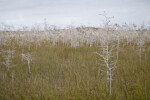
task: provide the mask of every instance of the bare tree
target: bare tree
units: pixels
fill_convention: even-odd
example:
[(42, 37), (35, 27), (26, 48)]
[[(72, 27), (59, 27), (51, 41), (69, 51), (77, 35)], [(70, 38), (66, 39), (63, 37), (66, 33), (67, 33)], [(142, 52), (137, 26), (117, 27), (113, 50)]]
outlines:
[(27, 61), (28, 65), (28, 73), (30, 76), (31, 73), (31, 69), (30, 65), (32, 60), (31, 54), (29, 53), (25, 53), (27, 54), (21, 54), (22, 58), (23, 59)]
[(143, 47), (145, 43), (144, 32), (144, 30), (141, 26), (141, 29), (138, 33), (137, 44), (139, 48), (139, 54), (140, 62), (141, 64), (142, 57), (142, 53), (144, 49), (143, 48)]
[(113, 38), (115, 38), (115, 36), (111, 31), (110, 32), (111, 28), (109, 24), (111, 17), (108, 17), (104, 15), (106, 14), (100, 14), (103, 15), (105, 17), (106, 21), (105, 19), (105, 24), (103, 34), (101, 34), (101, 51), (100, 53), (96, 52), (96, 54), (98, 54), (102, 59), (102, 64), (100, 64), (106, 68), (107, 84), (109, 85), (110, 95), (112, 95), (112, 87), (113, 73), (116, 68), (116, 66), (117, 60), (115, 60), (111, 59), (115, 57), (114, 54), (116, 54), (114, 51), (116, 47), (114, 43), (113, 42)]
[(13, 53), (14, 55), (14, 50), (9, 50), (11, 49), (7, 50), (3, 50), (2, 52), (7, 54), (5, 55), (3, 55), (3, 56), (5, 60), (3, 63), (8, 69), (9, 71), (10, 66), (14, 66), (12, 64), (12, 58), (14, 58)]

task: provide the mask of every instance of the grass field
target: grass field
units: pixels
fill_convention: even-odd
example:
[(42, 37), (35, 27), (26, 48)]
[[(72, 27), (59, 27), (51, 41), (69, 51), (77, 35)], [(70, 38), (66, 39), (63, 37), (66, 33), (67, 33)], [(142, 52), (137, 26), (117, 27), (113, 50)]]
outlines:
[[(112, 94), (110, 94), (110, 87), (107, 81), (106, 67), (101, 65), (103, 62), (102, 57), (98, 56), (95, 52), (102, 53), (102, 47), (93, 44), (92, 46), (86, 44), (86, 43), (81, 46), (72, 47), (70, 44), (64, 44), (60, 41), (53, 45), (52, 41), (46, 40), (42, 40), (39, 42), (41, 46), (37, 46), (35, 42), (31, 42), (29, 48), (29, 44), (20, 46), (16, 40), (9, 38), (10, 44), (6, 43), (6, 45), (1, 45), (0, 62), (0, 100), (149, 100), (150, 98), (150, 41), (146, 42), (142, 47), (143, 50), (139, 58), (139, 46), (133, 44), (131, 43), (126, 45), (125, 40), (121, 40), (119, 47), (119, 54), (118, 59), (116, 65), (117, 66), (113, 72), (112, 87)], [(28, 60), (20, 54), (28, 54), (31, 56)], [(112, 51), (113, 56), (112, 60), (116, 59), (116, 52)]]

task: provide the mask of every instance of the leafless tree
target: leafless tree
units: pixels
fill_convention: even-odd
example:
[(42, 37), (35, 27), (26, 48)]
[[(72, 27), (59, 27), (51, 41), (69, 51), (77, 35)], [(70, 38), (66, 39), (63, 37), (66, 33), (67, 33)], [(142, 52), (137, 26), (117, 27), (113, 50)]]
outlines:
[(27, 61), (28, 65), (28, 73), (30, 76), (31, 72), (31, 68), (30, 63), (31, 65), (32, 58), (30, 53), (25, 53), (27, 54), (21, 54), (22, 58), (23, 59)]

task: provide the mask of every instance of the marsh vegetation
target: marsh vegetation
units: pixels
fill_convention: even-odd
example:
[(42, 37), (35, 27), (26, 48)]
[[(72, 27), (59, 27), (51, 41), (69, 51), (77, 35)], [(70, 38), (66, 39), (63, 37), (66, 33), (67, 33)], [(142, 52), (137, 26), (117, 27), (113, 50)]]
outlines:
[(0, 32), (0, 99), (3, 100), (149, 100), (150, 98), (150, 34), (150, 30), (143, 27), (137, 29), (136, 26), (121, 26), (117, 25), (110, 26), (108, 25), (101, 28), (85, 27), (81, 27), (75, 28), (71, 27), (67, 29), (53, 29), (47, 28), (44, 30), (40, 30), (36, 27), (30, 30), (25, 30), (25, 28), (17, 31), (10, 31), (4, 30)]

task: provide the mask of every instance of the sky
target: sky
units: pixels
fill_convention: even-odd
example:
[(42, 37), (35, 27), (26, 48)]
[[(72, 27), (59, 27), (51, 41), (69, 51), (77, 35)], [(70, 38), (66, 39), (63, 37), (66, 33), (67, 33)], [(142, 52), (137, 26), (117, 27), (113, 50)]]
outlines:
[(47, 24), (51, 25), (55, 25), (60, 27), (73, 26), (79, 26), (83, 25), (88, 26), (93, 26), (100, 27), (104, 20), (104, 17), (98, 14), (102, 14), (105, 10), (107, 16), (110, 17), (114, 16), (114, 18), (110, 20), (112, 23), (125, 24), (123, 23), (131, 24), (135, 24), (139, 25), (143, 24), (150, 25), (150, 0), (0, 0), (0, 23), (3, 23), (16, 26), (29, 26), (38, 24), (42, 25), (45, 20)]

